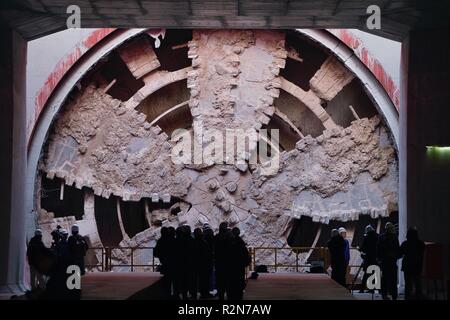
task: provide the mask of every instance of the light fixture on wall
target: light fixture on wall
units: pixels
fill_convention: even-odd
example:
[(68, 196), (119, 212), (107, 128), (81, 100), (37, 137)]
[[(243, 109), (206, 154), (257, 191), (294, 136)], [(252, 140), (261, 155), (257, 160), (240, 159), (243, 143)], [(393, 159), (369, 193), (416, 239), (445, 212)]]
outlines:
[(431, 151), (432, 152), (445, 152), (443, 153), (449, 152), (450, 154), (450, 146), (426, 146), (427, 152)]
[(448, 167), (450, 163), (450, 146), (446, 146), (438, 145), (440, 146), (435, 145), (437, 146), (426, 146), (426, 157), (435, 165), (443, 165), (446, 167)]

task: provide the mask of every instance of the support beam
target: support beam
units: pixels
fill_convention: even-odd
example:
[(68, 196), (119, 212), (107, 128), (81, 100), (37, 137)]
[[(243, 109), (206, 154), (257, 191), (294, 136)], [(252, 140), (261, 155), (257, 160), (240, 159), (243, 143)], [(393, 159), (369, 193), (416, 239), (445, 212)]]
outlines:
[(330, 116), (320, 104), (320, 99), (310, 90), (306, 92), (302, 89), (296, 85), (282, 77), (280, 77), (281, 85), (281, 89), (282, 89), (294, 96), (298, 99), (316, 115), (320, 120), (323, 124), (326, 129), (330, 129), (336, 127), (336, 125)]
[(117, 81), (117, 79), (113, 79), (103, 90), (104, 93), (108, 93), (108, 92)]
[(354, 76), (343, 64), (334, 57), (331, 56), (325, 60), (325, 61), (311, 79), (310, 84), (311, 91), (313, 91), (319, 98), (327, 101), (331, 101), (345, 86), (353, 80)]
[(160, 63), (151, 45), (147, 39), (143, 37), (136, 37), (136, 38), (127, 43), (119, 48), (118, 52), (120, 56), (127, 66), (130, 71), (137, 80), (154, 70), (160, 67)]
[(154, 72), (143, 78), (145, 85), (130, 98), (126, 103), (126, 107), (132, 109), (136, 108), (142, 101), (153, 93), (165, 86), (170, 84), (187, 78), (188, 73), (193, 67), (186, 67), (186, 68), (171, 72), (164, 71)]
[[(447, 278), (450, 274), (450, 238), (448, 228), (450, 224), (450, 204), (449, 200), (450, 180), (450, 154), (438, 151), (434, 152), (427, 151), (426, 146), (450, 146), (450, 132), (449, 128), (450, 110), (450, 91), (448, 87), (450, 80), (450, 42), (442, 39), (450, 39), (450, 27), (438, 29), (420, 30), (412, 31), (402, 48), (402, 86), (401, 109), (400, 178), (400, 226), (417, 226), (421, 238), (425, 241), (436, 242), (444, 245), (446, 249), (446, 259), (444, 264)], [(401, 241), (405, 238), (406, 227), (400, 230)]]
[(288, 48), (287, 49), (287, 57), (291, 59), (299, 62), (303, 62), (303, 60), (300, 56), (296, 49), (290, 47)]
[(17, 34), (10, 29), (0, 29), (0, 76), (0, 100), (2, 104), (2, 115), (0, 119), (0, 142), (2, 146), (2, 151), (0, 155), (0, 267), (0, 291), (15, 293), (25, 289), (25, 279), (26, 229), (24, 202), (24, 193), (26, 162), (26, 113), (25, 103), (26, 93), (25, 81), (26, 73), (26, 42)]
[(356, 111), (355, 110), (352, 105), (349, 105), (349, 108), (352, 113), (353, 117), (357, 120), (361, 119), (360, 118)]
[(155, 125), (163, 118), (168, 115), (184, 107), (188, 107), (189, 100), (188, 100), (186, 101), (185, 101), (172, 107), (159, 115), (149, 124), (153, 126)]
[(277, 108), (275, 108), (275, 110), (274, 114), (276, 115), (290, 126), (290, 128), (298, 134), (300, 138), (304, 138), (304, 135), (295, 125), (288, 117), (287, 115), (286, 115)]
[(58, 199), (63, 200), (64, 200), (64, 194), (65, 182), (63, 179), (61, 182), (60, 194), (60, 198)]
[(120, 228), (122, 236), (122, 240), (130, 239), (126, 232), (124, 226), (121, 213), (121, 200), (118, 196), (117, 198), (117, 203), (116, 201), (117, 209), (117, 215)]
[(172, 46), (172, 50), (175, 50), (184, 48), (188, 47), (188, 43), (187, 42), (182, 44)]
[(145, 217), (147, 222), (149, 226), (152, 226), (151, 212), (149, 206), (149, 200), (147, 199), (143, 199), (144, 203), (145, 213)]

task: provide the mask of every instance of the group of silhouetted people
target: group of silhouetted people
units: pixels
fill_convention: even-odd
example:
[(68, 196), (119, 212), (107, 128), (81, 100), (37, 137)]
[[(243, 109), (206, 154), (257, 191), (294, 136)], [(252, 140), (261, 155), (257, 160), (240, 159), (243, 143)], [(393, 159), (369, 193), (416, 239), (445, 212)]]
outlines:
[(172, 227), (161, 227), (161, 237), (157, 242), (154, 252), (155, 256), (159, 258), (161, 265), (161, 273), (163, 274), (164, 290), (167, 298), (197, 300), (199, 293), (201, 299), (212, 298), (216, 292), (221, 301), (226, 298), (232, 300), (238, 300), (242, 299), (245, 286), (245, 276), (246, 268), (250, 263), (250, 255), (237, 227), (229, 229), (227, 222), (221, 222), (217, 235), (207, 223), (201, 228), (196, 228), (193, 233), (188, 225), (181, 226), (176, 229)]
[[(407, 233), (407, 239), (400, 246), (395, 225), (389, 222), (385, 226), (385, 232), (379, 235), (371, 225), (366, 226), (363, 240), (360, 250), (363, 261), (362, 265), (364, 272), (362, 280), (363, 290), (369, 276), (367, 272), (367, 268), (372, 265), (378, 265), (381, 270), (381, 293), (383, 299), (389, 299), (389, 295), (395, 301), (398, 295), (397, 289), (398, 273), (397, 260), (403, 258), (402, 265), (402, 271), (404, 272), (405, 288), (405, 299), (420, 299), (422, 294), (421, 278), (425, 245), (423, 241), (419, 239), (418, 232), (415, 228), (410, 228)], [(345, 229), (341, 228), (338, 230), (332, 229), (331, 239), (328, 243), (331, 259), (332, 279), (346, 287), (346, 277), (349, 260), (349, 241), (345, 239), (346, 235)]]
[[(238, 227), (230, 229), (227, 222), (221, 222), (217, 235), (208, 224), (192, 231), (190, 226), (168, 227), (161, 227), (161, 235), (154, 250), (154, 256), (160, 260), (163, 277), (161, 281), (163, 290), (164, 298), (183, 299), (208, 299), (217, 295), (219, 299), (242, 300), (246, 282), (246, 268), (250, 263), (251, 257)], [(397, 299), (397, 260), (403, 258), (402, 266), (405, 282), (405, 299), (422, 298), (421, 277), (425, 245), (420, 239), (416, 228), (410, 228), (407, 233), (407, 239), (400, 245), (398, 239), (396, 227), (388, 221), (383, 234), (379, 235), (371, 225), (366, 226), (363, 240), (360, 249), (364, 274), (362, 279), (363, 291), (369, 276), (367, 268), (373, 264), (381, 268), (381, 292), (383, 299)], [(32, 289), (42, 291), (41, 298), (55, 299), (60, 298), (80, 298), (80, 290), (68, 290), (66, 282), (68, 277), (67, 266), (74, 265), (79, 267), (82, 276), (85, 272), (84, 258), (88, 249), (87, 241), (80, 235), (78, 225), (73, 225), (71, 229), (72, 234), (69, 238), (68, 232), (59, 226), (50, 233), (53, 239), (50, 249), (46, 247), (42, 240), (42, 231), (38, 228), (28, 244), (27, 253), (30, 270)], [(328, 243), (332, 273), (331, 278), (346, 288), (346, 277), (350, 260), (350, 244), (346, 237), (345, 227), (331, 230), (331, 238)]]
[(51, 232), (52, 240), (51, 248), (46, 247), (42, 239), (42, 230), (38, 229), (28, 243), (27, 256), (30, 267), (30, 276), (32, 290), (37, 290), (41, 292), (40, 298), (57, 299), (69, 299), (71, 298), (78, 299), (80, 295), (80, 290), (70, 290), (67, 286), (67, 280), (68, 276), (67, 269), (70, 265), (75, 265), (79, 267), (81, 275), (85, 274), (85, 265), (84, 260), (88, 247), (86, 240), (79, 234), (79, 226), (73, 225), (71, 229), (71, 233), (70, 237), (67, 230), (58, 225), (56, 229)]

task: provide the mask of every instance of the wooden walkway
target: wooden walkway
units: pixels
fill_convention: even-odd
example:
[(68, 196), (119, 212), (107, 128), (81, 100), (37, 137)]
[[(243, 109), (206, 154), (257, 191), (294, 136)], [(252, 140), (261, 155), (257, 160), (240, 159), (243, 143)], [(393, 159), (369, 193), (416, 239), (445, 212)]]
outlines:
[(350, 292), (335, 282), (326, 274), (310, 274), (288, 273), (270, 273), (268, 274), (260, 274), (257, 280), (249, 279), (244, 296), (244, 300), (352, 300), (354, 299)]
[(134, 294), (151, 286), (161, 279), (161, 275), (156, 272), (97, 272), (93, 273), (88, 273), (82, 277), (81, 290), (82, 288), (82, 300), (125, 300)]
[[(260, 274), (257, 280), (253, 280), (249, 279), (244, 296), (244, 300), (349, 300), (353, 299), (351, 294), (324, 274), (271, 273), (273, 274)], [(82, 277), (82, 299), (94, 300), (99, 299), (126, 299), (133, 296), (139, 299), (154, 299), (159, 292), (158, 281), (161, 277), (159, 273), (149, 272), (136, 272), (130, 273), (110, 272), (100, 273), (90, 273)]]

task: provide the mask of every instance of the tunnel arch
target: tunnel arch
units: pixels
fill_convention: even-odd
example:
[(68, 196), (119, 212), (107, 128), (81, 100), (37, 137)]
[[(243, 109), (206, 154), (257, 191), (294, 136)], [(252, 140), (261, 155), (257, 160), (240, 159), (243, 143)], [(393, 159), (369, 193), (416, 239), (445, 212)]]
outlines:
[(343, 42), (335, 37), (327, 31), (322, 29), (296, 29), (296, 31), (308, 37), (330, 51), (352, 72), (364, 84), (364, 88), (369, 96), (373, 99), (374, 103), (378, 110), (379, 114), (383, 116), (394, 138), (397, 149), (399, 145), (399, 114), (397, 109), (386, 91), (373, 74), (350, 48)]
[[(93, 66), (103, 57), (126, 41), (145, 31), (141, 29), (130, 30), (117, 32), (107, 39), (91, 50), (92, 52), (78, 61), (71, 69), (58, 87), (53, 93), (46, 105), (46, 107), (36, 126), (35, 132), (31, 139), (28, 157), (27, 208), (27, 212), (31, 212), (35, 206), (36, 186), (35, 178), (36, 178), (38, 161), (49, 130), (55, 118), (70, 92), (74, 87)], [(336, 57), (344, 63), (348, 68), (363, 84), (368, 94), (372, 99), (380, 114), (385, 120), (394, 138), (395, 144), (398, 145), (398, 113), (384, 90), (372, 74), (352, 52), (346, 45), (340, 42), (329, 33), (323, 30), (297, 30), (298, 33), (305, 35), (313, 40), (323, 47), (331, 51), (332, 55)], [(189, 70), (189, 67), (178, 71), (173, 71), (167, 75), (167, 84), (182, 79)], [(134, 108), (139, 104), (132, 101), (135, 99), (131, 98), (126, 102), (130, 108)], [(141, 89), (147, 96), (160, 87), (156, 86), (156, 89), (148, 91), (148, 88)], [(172, 74), (179, 75), (172, 79)]]

